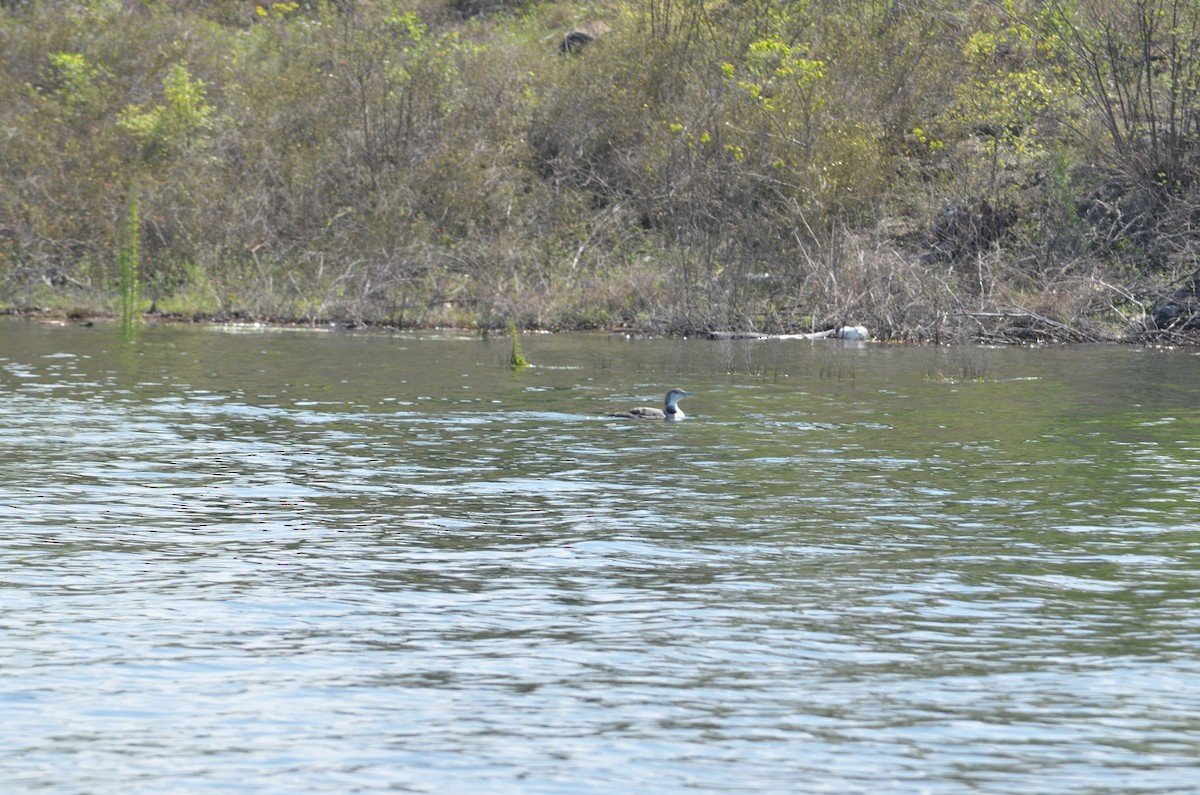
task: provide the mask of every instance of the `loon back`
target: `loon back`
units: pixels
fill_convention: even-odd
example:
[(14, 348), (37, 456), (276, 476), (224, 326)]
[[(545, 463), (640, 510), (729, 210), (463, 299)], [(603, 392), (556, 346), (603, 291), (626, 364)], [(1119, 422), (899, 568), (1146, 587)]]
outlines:
[[(618, 418), (635, 419), (654, 419), (661, 420), (666, 419), (667, 416), (663, 409), (648, 407), (636, 407), (625, 411), (611, 413), (605, 416)], [(676, 419), (681, 412), (676, 408)]]
[(637, 407), (625, 411), (608, 414), (607, 416), (612, 417), (630, 419), (676, 420), (684, 419), (684, 414), (677, 404), (682, 398), (691, 396), (695, 394), (681, 389), (672, 389), (666, 396), (663, 409), (648, 407)]

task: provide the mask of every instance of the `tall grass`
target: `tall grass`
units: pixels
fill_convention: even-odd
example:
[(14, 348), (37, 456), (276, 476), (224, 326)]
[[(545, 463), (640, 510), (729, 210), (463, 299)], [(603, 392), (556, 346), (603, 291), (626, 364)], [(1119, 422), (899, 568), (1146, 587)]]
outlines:
[(512, 347), (509, 362), (510, 370), (518, 371), (528, 366), (528, 362), (523, 355), (521, 349), (519, 335), (515, 320), (509, 319), (509, 334), (511, 339)]
[(138, 309), (140, 302), (140, 258), (139, 251), (140, 221), (137, 197), (131, 196), (128, 202), (123, 227), (119, 232), (118, 257), (119, 281), (121, 301), (122, 328), (127, 334), (141, 321), (141, 315)]

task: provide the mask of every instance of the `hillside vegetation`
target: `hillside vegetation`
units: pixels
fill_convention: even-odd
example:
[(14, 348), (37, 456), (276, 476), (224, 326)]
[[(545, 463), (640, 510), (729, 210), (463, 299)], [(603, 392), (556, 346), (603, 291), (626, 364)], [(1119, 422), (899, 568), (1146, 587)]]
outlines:
[[(671, 334), (732, 328), (791, 333), (856, 322), (894, 339), (1184, 339), (1194, 320), (1200, 211), (1200, 0), (894, 0), (522, 2), (518, 0), (383, 0), (258, 4), (237, 0), (5, 0), (0, 5), (0, 304), (73, 313), (119, 310), (122, 300), (163, 315), (318, 322), (565, 328), (634, 327)], [(563, 52), (563, 35), (590, 20), (612, 29), (590, 45)]]

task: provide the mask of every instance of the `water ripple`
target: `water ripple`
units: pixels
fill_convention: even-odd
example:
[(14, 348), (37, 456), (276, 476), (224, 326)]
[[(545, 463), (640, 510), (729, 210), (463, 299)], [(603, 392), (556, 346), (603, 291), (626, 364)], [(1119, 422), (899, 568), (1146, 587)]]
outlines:
[[(772, 372), (832, 375), (785, 382), (736, 377), (705, 343), (646, 343), (614, 360), (604, 339), (545, 337), (526, 346), (545, 366), (514, 377), (484, 340), (219, 333), (155, 328), (129, 347), (99, 333), (8, 327), (10, 346), (0, 367), (0, 667), (0, 704), (10, 729), (0, 739), (0, 773), (13, 791), (121, 793), (223, 792), (846, 793), (1192, 793), (1200, 756), (1199, 498), (1200, 416), (1172, 389), (1132, 409), (1124, 398), (1146, 380), (1124, 351), (988, 351), (996, 382), (948, 386), (925, 378), (930, 352), (866, 346), (831, 353), (807, 346), (746, 348)], [(697, 386), (686, 424), (623, 423), (600, 417), (608, 403), (660, 393), (659, 380)]]

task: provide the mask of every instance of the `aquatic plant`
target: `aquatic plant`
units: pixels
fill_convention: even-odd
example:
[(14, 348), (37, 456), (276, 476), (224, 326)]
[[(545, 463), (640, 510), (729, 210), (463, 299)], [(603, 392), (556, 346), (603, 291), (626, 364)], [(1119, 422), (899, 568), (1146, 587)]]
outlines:
[(125, 331), (131, 330), (141, 319), (138, 307), (140, 300), (140, 258), (139, 251), (140, 221), (137, 197), (131, 196), (128, 201), (124, 223), (119, 233), (118, 248), (118, 263), (121, 304), (122, 326)]
[(524, 357), (521, 351), (519, 335), (515, 320), (509, 319), (509, 334), (512, 344), (512, 348), (509, 360), (510, 370), (518, 371), (528, 366), (528, 362)]

